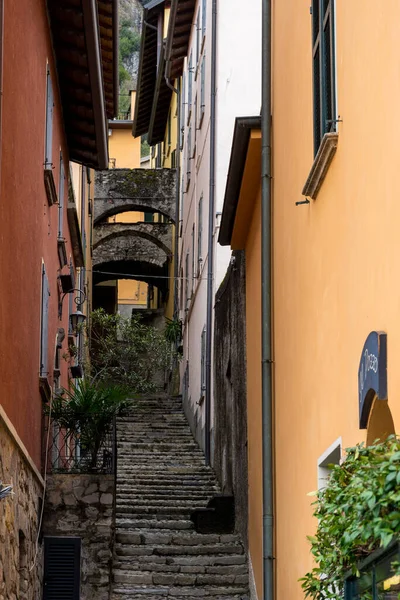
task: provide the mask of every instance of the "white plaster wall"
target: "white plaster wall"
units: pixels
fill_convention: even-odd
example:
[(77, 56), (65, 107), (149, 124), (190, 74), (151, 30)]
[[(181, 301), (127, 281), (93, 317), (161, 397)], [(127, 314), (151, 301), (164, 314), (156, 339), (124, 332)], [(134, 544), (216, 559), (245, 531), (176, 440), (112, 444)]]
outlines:
[[(217, 245), (219, 219), (217, 215), (222, 209), (232, 144), (233, 129), (236, 117), (259, 115), (261, 105), (261, 2), (257, 0), (248, 0), (245, 4), (236, 0), (218, 0), (217, 83), (216, 107), (217, 113), (216, 166), (216, 210), (213, 218), (215, 255), (214, 260), (215, 275), (213, 285), (215, 294), (226, 272), (231, 254), (230, 249)], [(206, 322), (207, 297), (208, 239), (210, 162), (210, 102), (211, 80), (211, 34), (212, 0), (207, 0), (207, 19), (206, 34), (201, 56), (206, 55), (205, 86), (205, 112), (201, 128), (196, 133), (196, 153), (190, 164), (191, 175), (189, 188), (183, 195), (182, 220), (181, 224), (182, 232), (179, 274), (182, 267), (185, 278), (185, 257), (189, 249), (189, 290), (192, 286), (192, 228), (195, 224), (195, 265), (197, 265), (198, 202), (202, 194), (203, 200), (202, 271), (200, 277), (194, 280), (193, 293), (187, 307), (183, 306), (180, 316), (184, 323), (184, 355), (181, 367), (182, 379), (187, 361), (190, 361), (189, 393), (192, 413), (197, 415), (204, 427), (204, 405), (198, 406), (201, 393), (201, 335)], [(185, 139), (181, 164), (182, 183), (186, 191), (188, 121), (188, 107), (186, 103), (185, 109), (184, 134)], [(202, 3), (198, 0), (196, 7), (188, 55), (185, 65), (186, 81), (185, 91), (187, 103), (188, 87), (187, 82), (189, 57), (192, 49), (195, 57), (197, 15)], [(197, 65), (193, 61), (193, 104), (196, 97), (200, 98), (201, 76)], [(193, 110), (192, 112), (192, 148), (194, 143)], [(213, 394), (211, 410), (213, 416)]]
[[(217, 83), (217, 129), (216, 152), (216, 213), (222, 212), (235, 122), (236, 117), (260, 115), (261, 106), (261, 21), (262, 3), (258, 0), (248, 0), (244, 3), (238, 0), (218, 0)], [(229, 263), (231, 253), (229, 247), (221, 247), (216, 243), (216, 283), (217, 289), (222, 281)]]
[[(183, 194), (182, 221), (182, 234), (180, 258), (180, 274), (182, 269), (185, 278), (185, 263), (187, 251), (189, 251), (189, 282), (190, 300), (179, 314), (184, 323), (184, 355), (181, 367), (181, 382), (188, 359), (190, 363), (189, 392), (192, 414), (196, 414), (201, 428), (204, 427), (204, 405), (198, 405), (201, 395), (201, 335), (206, 322), (207, 291), (208, 245), (209, 191), (210, 135), (210, 119), (211, 37), (210, 33), (211, 23), (211, 2), (207, 1), (206, 33), (202, 46), (202, 50), (198, 65), (193, 60), (193, 89), (192, 96), (193, 106), (197, 94), (199, 111), (201, 90), (201, 75), (200, 68), (202, 56), (206, 55), (205, 84), (205, 103), (203, 120), (194, 137), (194, 115), (192, 109), (192, 147), (196, 136), (196, 153), (190, 161), (190, 186)], [(196, 37), (196, 21), (199, 8), (201, 13), (202, 2), (198, 0), (196, 7), (188, 55), (184, 70), (186, 74), (185, 100), (187, 104), (188, 86), (188, 64), (191, 49), (195, 57)], [(197, 268), (198, 252), (197, 247), (198, 225), (198, 202), (203, 195), (202, 243), (201, 256), (203, 260), (200, 274), (197, 278)], [(182, 183), (186, 190), (187, 170), (187, 148), (189, 124), (187, 120), (188, 108), (186, 103), (184, 125), (184, 144), (181, 167)], [(192, 233), (193, 223), (195, 227), (195, 279), (192, 273)]]

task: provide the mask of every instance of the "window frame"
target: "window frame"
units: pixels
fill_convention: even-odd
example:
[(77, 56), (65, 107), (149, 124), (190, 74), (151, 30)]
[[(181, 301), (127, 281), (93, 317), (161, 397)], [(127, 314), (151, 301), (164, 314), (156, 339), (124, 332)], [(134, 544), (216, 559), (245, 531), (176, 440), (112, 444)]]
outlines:
[(193, 221), (191, 236), (191, 250), (192, 254), (191, 273), (192, 284), (191, 295), (193, 296), (195, 285), (195, 278), (196, 276), (195, 269), (195, 224)]
[(205, 97), (206, 99), (205, 90), (205, 66), (206, 54), (204, 54), (202, 58), (200, 70), (200, 100), (199, 113), (198, 129), (200, 130), (202, 126), (205, 110)]
[(185, 259), (185, 298), (184, 307), (186, 311), (190, 300), (189, 295), (189, 252), (187, 249)]
[[(358, 600), (360, 597), (357, 587), (362, 580), (362, 576), (371, 573), (372, 577), (371, 576), (372, 581), (371, 586), (372, 596), (374, 600), (378, 599), (377, 592), (377, 585), (386, 579), (381, 578), (377, 582), (377, 570), (381, 570), (381, 576), (388, 562), (392, 562), (400, 559), (400, 547), (398, 542), (394, 542), (384, 549), (380, 548), (374, 552), (371, 553), (358, 567), (361, 577), (356, 577), (350, 573), (344, 583), (345, 590), (344, 596), (345, 600)], [(364, 593), (366, 590), (360, 592)]]
[(64, 188), (65, 182), (65, 168), (62, 153), (60, 150), (60, 165), (59, 180), (59, 184), (58, 203), (59, 201), (58, 210), (58, 239), (60, 240), (64, 239), (63, 237), (64, 215), (64, 198), (65, 186)]
[[(337, 116), (336, 99), (336, 67), (335, 44), (335, 0), (313, 0), (311, 9), (312, 23), (312, 61), (313, 83), (313, 108), (314, 152), (316, 156), (325, 133), (336, 131)], [(325, 61), (327, 52), (329, 50), (329, 61)]]
[(46, 271), (45, 265), (42, 261), (41, 280), (41, 310), (40, 333), (40, 348), (39, 371), (39, 377), (47, 377), (49, 373), (49, 362), (48, 358), (49, 348), (48, 340), (49, 334), (49, 320), (50, 290), (48, 277)]
[(192, 110), (193, 90), (193, 48), (190, 53), (190, 55), (188, 65), (188, 102), (187, 100), (188, 108), (187, 121), (187, 125), (189, 125)]
[(198, 220), (197, 253), (197, 276), (199, 278), (203, 262), (202, 253), (202, 245), (203, 223), (203, 194), (201, 194), (198, 204), (198, 215), (197, 213)]
[(206, 326), (204, 326), (202, 331), (201, 338), (201, 360), (200, 381), (201, 397), (204, 396), (206, 389), (206, 332)]
[(206, 29), (207, 9), (207, 0), (202, 0), (202, 43), (204, 46), (204, 41), (206, 34)]
[(53, 148), (53, 130), (54, 108), (54, 91), (49, 64), (47, 64), (46, 79), (46, 108), (45, 131), (45, 142), (44, 169), (52, 169), (53, 165), (53, 158), (52, 154)]
[(201, 54), (201, 49), (202, 41), (201, 30), (202, 32), (200, 17), (200, 7), (199, 7), (195, 24), (196, 30), (196, 56), (195, 81), (197, 78), (197, 69), (199, 62)]

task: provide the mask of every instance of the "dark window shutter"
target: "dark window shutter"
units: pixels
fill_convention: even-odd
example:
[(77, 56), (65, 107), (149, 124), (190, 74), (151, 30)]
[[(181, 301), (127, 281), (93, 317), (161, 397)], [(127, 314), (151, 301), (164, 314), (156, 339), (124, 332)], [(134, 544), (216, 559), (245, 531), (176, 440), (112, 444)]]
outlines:
[(45, 537), (44, 558), (44, 600), (79, 600), (80, 594), (80, 568), (81, 538)]
[(44, 264), (42, 267), (42, 295), (41, 318), (41, 340), (40, 363), (40, 376), (47, 376), (48, 372), (48, 324), (49, 302), (50, 293), (48, 280)]
[(45, 151), (45, 168), (52, 168), (52, 150), (53, 128), (54, 97), (51, 76), (49, 68), (47, 71), (47, 88), (46, 111), (46, 128)]
[(59, 208), (58, 215), (59, 217), (58, 238), (63, 239), (63, 228), (64, 206), (64, 188), (65, 174), (64, 165), (63, 161), (62, 154), (60, 154), (60, 165), (59, 188)]

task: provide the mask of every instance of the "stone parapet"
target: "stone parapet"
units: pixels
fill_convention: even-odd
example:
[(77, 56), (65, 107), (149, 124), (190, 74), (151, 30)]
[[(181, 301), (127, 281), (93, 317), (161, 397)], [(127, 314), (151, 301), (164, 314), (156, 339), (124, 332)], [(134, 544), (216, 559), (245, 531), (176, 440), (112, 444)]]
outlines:
[(81, 537), (81, 600), (109, 600), (113, 536), (114, 528), (113, 517), (114, 495), (115, 484), (113, 475), (56, 474), (48, 477), (43, 530), (44, 535), (53, 536)]
[(175, 223), (176, 187), (176, 171), (172, 169), (112, 169), (103, 171), (97, 171), (95, 175), (94, 216), (95, 224), (111, 216), (122, 212), (137, 211), (160, 213)]

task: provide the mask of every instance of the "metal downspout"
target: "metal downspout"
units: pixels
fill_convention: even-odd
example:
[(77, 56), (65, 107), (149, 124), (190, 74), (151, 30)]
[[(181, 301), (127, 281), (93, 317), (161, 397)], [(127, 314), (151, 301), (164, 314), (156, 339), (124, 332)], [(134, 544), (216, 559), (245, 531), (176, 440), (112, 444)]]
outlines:
[(214, 256), (214, 236), (215, 214), (215, 155), (216, 133), (216, 76), (217, 44), (217, 0), (212, 0), (211, 65), (210, 132), (210, 146), (209, 203), (208, 244), (207, 300), (206, 335), (206, 345), (205, 418), (205, 459), (208, 466), (211, 464), (211, 394), (212, 372), (212, 342), (213, 312)]
[(271, 71), (271, 0), (262, 0), (262, 155), (262, 194), (261, 201), (262, 249), (261, 266), (262, 274), (262, 427), (263, 481), (263, 600), (274, 600), (274, 528), (273, 433), (272, 372), (272, 325), (271, 310), (272, 306), (271, 297), (272, 258), (271, 243)]

